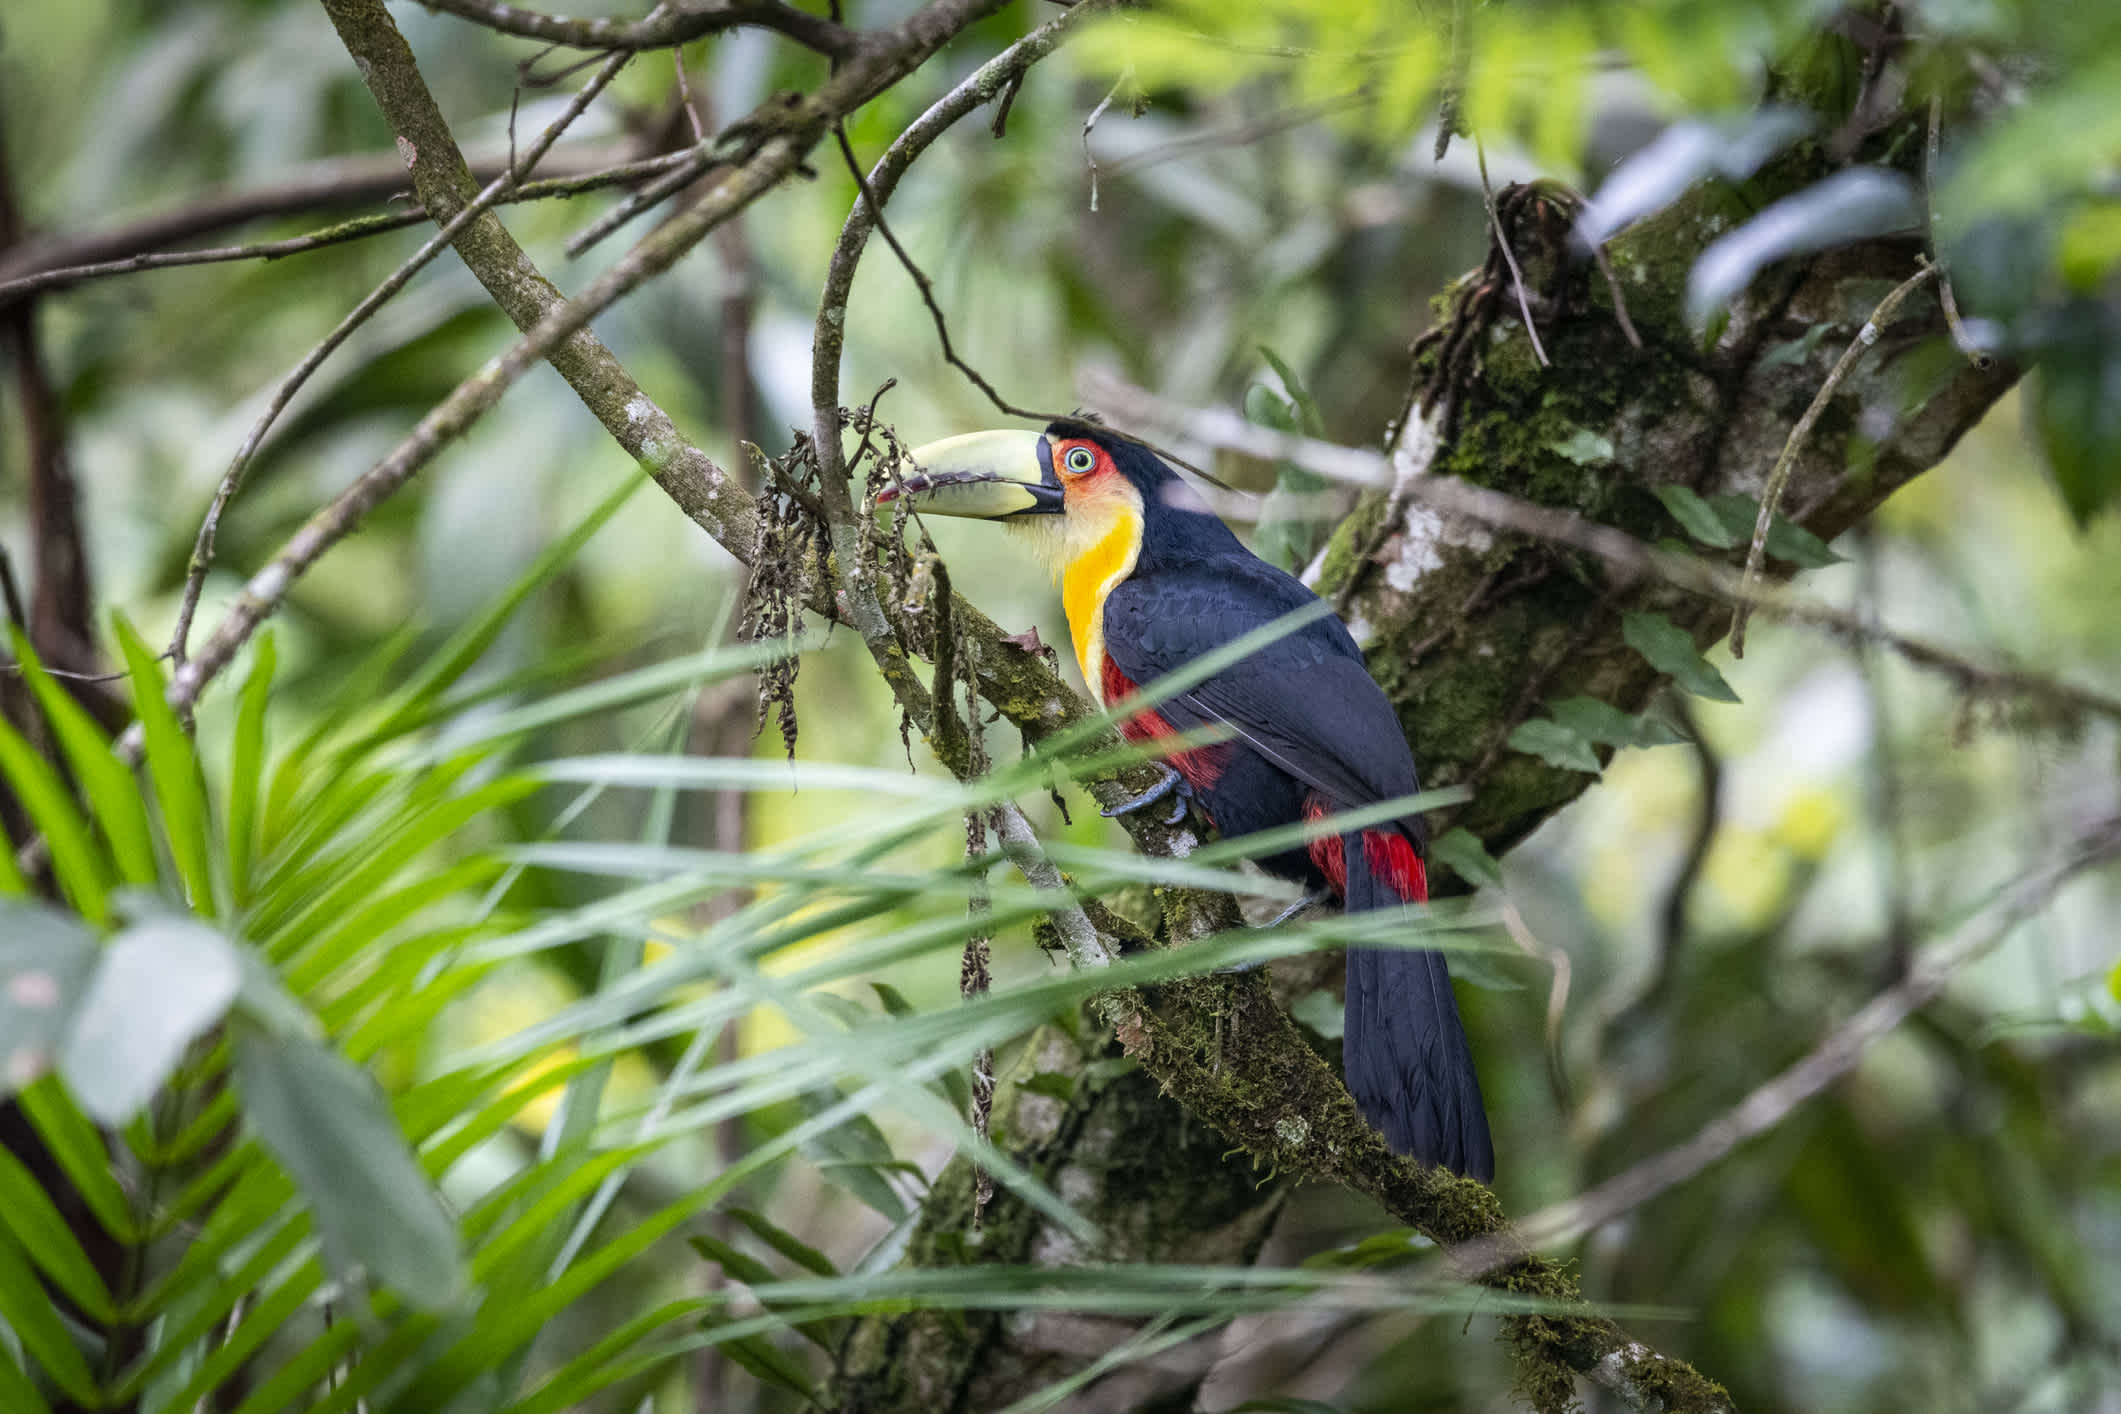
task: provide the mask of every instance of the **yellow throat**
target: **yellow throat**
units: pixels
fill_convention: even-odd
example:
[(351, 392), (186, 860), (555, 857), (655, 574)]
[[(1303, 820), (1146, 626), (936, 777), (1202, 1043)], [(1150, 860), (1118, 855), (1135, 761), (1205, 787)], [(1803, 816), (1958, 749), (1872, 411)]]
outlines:
[(1062, 600), (1079, 666), (1092, 699), (1104, 706), (1103, 678), (1104, 654), (1103, 609), (1110, 592), (1132, 572), (1142, 544), (1142, 516), (1138, 496), (1111, 494), (1100, 496), (1080, 508), (1071, 504), (1067, 513), (1067, 554), (1062, 566)]

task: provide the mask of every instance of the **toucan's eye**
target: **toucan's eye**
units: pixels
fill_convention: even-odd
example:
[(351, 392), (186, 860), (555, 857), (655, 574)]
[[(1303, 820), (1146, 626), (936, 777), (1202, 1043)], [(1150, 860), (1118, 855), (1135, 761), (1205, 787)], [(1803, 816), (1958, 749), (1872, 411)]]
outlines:
[(1087, 473), (1095, 469), (1096, 459), (1094, 452), (1087, 447), (1077, 446), (1069, 449), (1064, 456), (1064, 466), (1067, 471), (1077, 474)]

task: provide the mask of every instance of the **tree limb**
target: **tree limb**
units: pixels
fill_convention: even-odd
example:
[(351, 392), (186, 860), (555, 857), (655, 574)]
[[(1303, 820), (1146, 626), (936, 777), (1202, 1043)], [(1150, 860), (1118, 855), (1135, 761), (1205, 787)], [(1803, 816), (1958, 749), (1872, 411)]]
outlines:
[(490, 0), (419, 0), (426, 8), (446, 12), (497, 32), (577, 49), (632, 51), (673, 47), (742, 26), (776, 31), (815, 51), (839, 59), (851, 57), (865, 40), (832, 20), (813, 15), (777, 0), (723, 0), (719, 3), (675, 8), (669, 13), (638, 20), (603, 17), (580, 18), (552, 15)]

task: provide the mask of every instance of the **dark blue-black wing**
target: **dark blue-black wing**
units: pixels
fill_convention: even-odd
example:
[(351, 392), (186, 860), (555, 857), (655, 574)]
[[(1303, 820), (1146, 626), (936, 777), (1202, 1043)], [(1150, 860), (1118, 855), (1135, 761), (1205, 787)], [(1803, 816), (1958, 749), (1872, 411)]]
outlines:
[[(1328, 615), (1311, 621), (1164, 703), (1157, 709), (1182, 731), (1224, 723), (1263, 756), (1343, 809), (1417, 791), (1414, 763), (1396, 715), (1340, 620)], [(1256, 558), (1230, 559), (1186, 566), (1184, 575), (1137, 575), (1113, 589), (1104, 609), (1105, 652), (1129, 679), (1143, 686), (1286, 614), (1317, 603), (1316, 597), (1292, 577)]]

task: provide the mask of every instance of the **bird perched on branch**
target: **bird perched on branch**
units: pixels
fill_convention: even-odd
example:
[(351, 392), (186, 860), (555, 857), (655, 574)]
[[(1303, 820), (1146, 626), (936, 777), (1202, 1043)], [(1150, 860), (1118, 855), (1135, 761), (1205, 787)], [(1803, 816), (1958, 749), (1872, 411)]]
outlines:
[[(1058, 565), (1064, 606), (1083, 679), (1101, 704), (1117, 704), (1137, 689), (1318, 601), (1298, 580), (1254, 556), (1154, 451), (1098, 425), (1070, 420), (1037, 432), (1004, 429), (953, 437), (912, 452), (919, 471), (896, 493), (923, 512), (999, 520), (1033, 535)], [(1134, 742), (1217, 729), (1224, 738), (1172, 752), (1161, 784), (1106, 813), (1138, 809), (1175, 797), (1174, 822), (1190, 798), (1227, 839), (1338, 814), (1413, 794), (1418, 789), (1414, 761), (1394, 711), (1341, 622), (1322, 611), (1245, 657), (1119, 724)], [(1484, 1181), (1493, 1176), (1492, 1144), (1475, 1071), (1444, 957), (1433, 950), (1358, 946), (1348, 954), (1344, 1046), (1346, 1080), (1362, 1111), (1396, 1150)], [(1258, 860), (1263, 869), (1339, 899), (1348, 911), (1394, 908), (1427, 899), (1422, 822), (1412, 816), (1321, 838)]]

